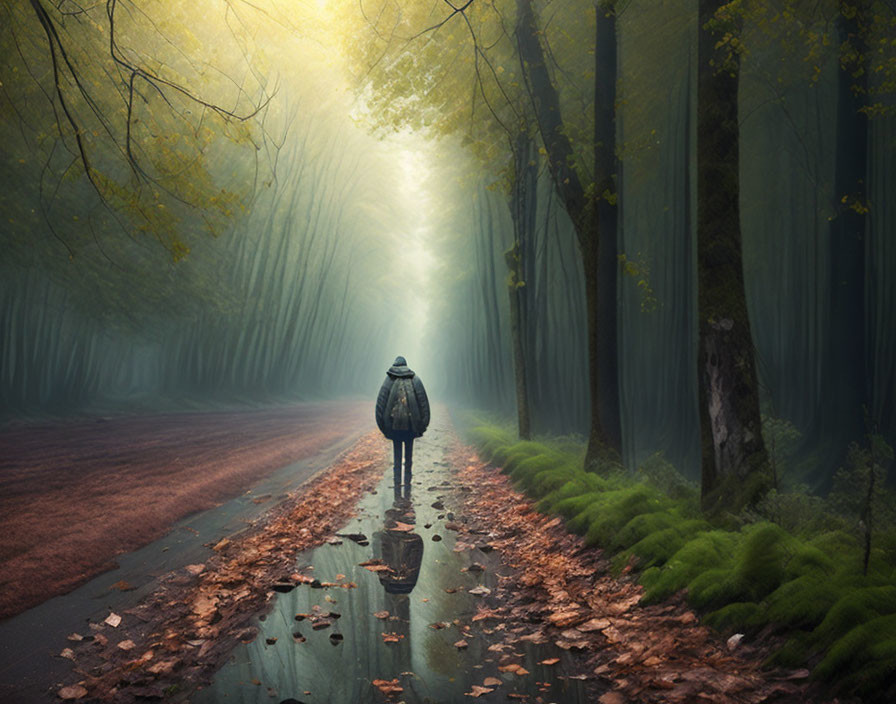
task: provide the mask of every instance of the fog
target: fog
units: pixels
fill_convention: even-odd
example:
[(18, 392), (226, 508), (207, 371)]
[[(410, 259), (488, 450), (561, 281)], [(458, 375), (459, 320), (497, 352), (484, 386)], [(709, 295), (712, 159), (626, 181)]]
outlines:
[[(589, 387), (588, 317), (582, 240), (550, 161), (550, 148), (527, 104), (528, 78), (512, 41), (512, 3), (472, 7), (462, 18), (444, 3), (206, 2), (113, 3), (107, 7), (10, 3), (2, 10), (3, 252), (0, 291), (0, 399), (4, 419), (282, 403), (346, 396), (372, 400), (386, 368), (400, 354), (425, 380), (436, 400), (512, 417), (525, 405), (533, 433), (594, 435), (590, 388), (620, 389), (602, 421), (629, 468), (660, 452), (690, 477), (700, 472), (697, 320), (697, 17), (688, 3), (628, 2), (618, 14), (618, 67), (612, 204), (619, 223), (606, 286), (615, 301), (596, 318), (611, 350), (598, 387)], [(739, 96), (744, 283), (764, 417), (785, 420), (800, 434), (803, 454), (841, 459), (848, 443), (863, 434), (862, 405), (888, 438), (894, 432), (893, 241), (894, 126), (887, 53), (875, 69), (871, 92), (877, 111), (869, 126), (866, 266), (857, 285), (866, 324), (852, 331), (830, 290), (840, 258), (826, 237), (848, 201), (836, 193), (838, 71), (836, 51), (820, 40), (801, 53), (785, 41), (789, 31), (746, 15)], [(595, 14), (591, 3), (541, 4), (573, 164), (587, 185), (595, 98)], [(835, 2), (804, 9), (801, 26), (825, 31)], [(836, 390), (829, 379), (856, 366), (857, 354), (868, 370)], [(48, 40), (39, 7), (57, 31)], [(846, 348), (856, 334), (863, 340), (858, 352)], [(824, 466), (820, 486), (836, 466)]]

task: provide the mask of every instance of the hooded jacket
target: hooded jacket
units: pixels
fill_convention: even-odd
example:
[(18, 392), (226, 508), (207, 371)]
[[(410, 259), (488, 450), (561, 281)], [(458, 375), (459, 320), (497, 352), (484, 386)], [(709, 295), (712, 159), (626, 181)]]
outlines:
[(408, 431), (401, 431), (393, 427), (392, 412), (390, 405), (394, 405), (394, 398), (390, 401), (394, 384), (400, 379), (410, 379), (412, 392), (408, 396), (408, 408), (410, 415), (410, 426), (409, 430), (413, 437), (420, 437), (426, 430), (430, 421), (430, 409), (426, 392), (422, 383), (412, 370), (408, 368), (406, 361), (403, 357), (397, 357), (392, 366), (388, 369), (386, 378), (381, 386), (376, 403), (376, 421), (379, 428), (387, 438), (392, 439), (397, 435)]

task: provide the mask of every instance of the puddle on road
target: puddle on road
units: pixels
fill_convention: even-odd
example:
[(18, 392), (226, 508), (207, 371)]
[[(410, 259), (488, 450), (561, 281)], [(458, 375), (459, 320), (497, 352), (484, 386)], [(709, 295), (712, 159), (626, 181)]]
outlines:
[[(361, 499), (358, 516), (339, 532), (353, 537), (303, 553), (297, 560), (298, 571), (324, 583), (356, 583), (357, 588), (321, 587), (304, 584), (277, 596), (271, 611), (258, 622), (259, 634), (253, 642), (238, 647), (210, 684), (190, 697), (192, 704), (298, 702), (309, 704), (355, 704), (387, 701), (372, 681), (397, 679), (403, 691), (390, 699), (410, 704), (464, 702), (474, 685), (483, 686), (486, 678), (497, 678), (503, 683), (481, 697), (482, 701), (505, 701), (510, 693), (529, 696), (519, 701), (577, 703), (585, 701), (583, 683), (561, 676), (571, 662), (569, 654), (549, 644), (518, 642), (502, 651), (531, 673), (523, 676), (497, 670), (502, 654), (487, 649), (505, 640), (495, 621), (470, 622), (483, 598), (468, 591), (481, 585), (491, 590), (502, 567), (496, 555), (476, 549), (454, 552), (455, 533), (444, 526), (451, 518), (450, 474), (442, 457), (447, 435), (434, 428), (416, 448), (414, 477), (409, 497), (394, 490), (390, 470), (374, 492)], [(391, 570), (372, 571), (358, 564), (377, 559)], [(548, 658), (561, 658), (556, 665), (536, 664)], [(463, 638), (470, 645), (460, 650), (454, 644)]]

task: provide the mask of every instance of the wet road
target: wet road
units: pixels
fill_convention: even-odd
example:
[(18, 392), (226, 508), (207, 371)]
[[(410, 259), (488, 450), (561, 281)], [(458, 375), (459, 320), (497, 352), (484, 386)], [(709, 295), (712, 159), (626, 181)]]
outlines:
[[(94, 578), (69, 593), (52, 598), (18, 615), (0, 622), (0, 701), (18, 704), (58, 701), (55, 691), (59, 684), (71, 678), (72, 663), (57, 654), (70, 643), (66, 639), (68, 634), (85, 630), (87, 621), (100, 622), (111, 611), (122, 612), (132, 607), (159, 585), (157, 578), (192, 563), (204, 562), (212, 552), (208, 546), (239, 531), (304, 481), (327, 468), (342, 451), (353, 444), (364, 426), (301, 460), (280, 468), (237, 497), (210, 510), (195, 514), (177, 523), (161, 538), (133, 552), (116, 556), (117, 567)], [(115, 586), (125, 584), (128, 590), (123, 591)]]
[[(320, 583), (355, 584), (356, 588), (320, 587), (306, 582), (278, 595), (270, 612), (258, 621), (259, 633), (253, 642), (238, 646), (227, 664), (217, 674), (212, 684), (189, 698), (193, 704), (287, 702), (354, 704), (387, 700), (380, 688), (394, 688), (391, 700), (412, 703), (463, 702), (481, 686), (484, 701), (512, 700), (577, 703), (585, 701), (582, 682), (563, 678), (564, 671), (572, 671), (571, 655), (551, 645), (539, 645), (508, 637), (505, 624), (488, 618), (472, 620), (487, 605), (498, 574), (510, 575), (497, 554), (459, 545), (449, 524), (461, 518), (452, 515), (452, 473), (444, 458), (450, 439), (446, 425), (434, 418), (434, 427), (416, 443), (414, 477), (410, 492), (395, 490), (389, 469), (375, 491), (360, 500), (358, 516), (339, 533), (353, 536), (303, 553), (297, 560), (297, 572)], [(537, 664), (548, 658), (560, 658), (559, 664)]]
[(356, 438), (373, 423), (372, 403), (330, 401), (242, 411), (132, 416), (0, 429), (0, 618), (8, 617), (74, 588), (113, 566), (117, 555), (133, 551), (163, 536), (177, 521), (240, 495), (277, 469), (313, 455), (348, 438)]

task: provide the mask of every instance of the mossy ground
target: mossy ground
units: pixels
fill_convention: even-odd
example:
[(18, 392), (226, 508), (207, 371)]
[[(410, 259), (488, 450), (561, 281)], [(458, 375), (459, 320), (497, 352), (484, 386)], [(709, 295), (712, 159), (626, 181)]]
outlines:
[(638, 565), (647, 603), (662, 600), (685, 588), (691, 604), (705, 612), (705, 622), (724, 633), (753, 632), (769, 628), (788, 637), (787, 644), (771, 657), (770, 664), (795, 666), (817, 661), (813, 675), (872, 701), (887, 701), (896, 689), (896, 534), (885, 533), (872, 554), (868, 576), (862, 575), (862, 547), (856, 534), (844, 529), (845, 521), (814, 518), (795, 528), (785, 520), (774, 522), (755, 516), (739, 525), (711, 525), (700, 513), (697, 488), (682, 478), (672, 467), (651, 457), (650, 465), (633, 474), (618, 466), (602, 466), (600, 474), (583, 471), (584, 447), (568, 440), (516, 441), (511, 427), (473, 421), (467, 435), (482, 457), (507, 472), (518, 487), (537, 501), (537, 511), (562, 515), (569, 530), (584, 536), (587, 543), (610, 551), (617, 569), (632, 560)]

